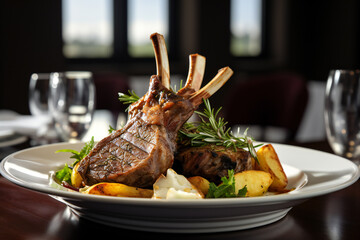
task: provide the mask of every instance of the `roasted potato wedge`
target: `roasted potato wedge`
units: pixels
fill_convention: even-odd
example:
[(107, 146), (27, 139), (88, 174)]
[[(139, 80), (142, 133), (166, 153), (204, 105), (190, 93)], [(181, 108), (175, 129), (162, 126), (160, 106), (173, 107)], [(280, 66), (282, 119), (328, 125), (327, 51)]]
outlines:
[(204, 194), (205, 197), (208, 192), (209, 188), (209, 186), (210, 182), (206, 179), (200, 176), (192, 176), (194, 177), (189, 177), (188, 180), (189, 182)]
[(277, 154), (275, 150), (271, 144), (268, 144), (263, 146), (257, 151), (257, 155), (259, 162), (258, 166), (257, 168), (271, 174), (273, 178), (273, 181), (269, 189), (272, 191), (283, 191), (286, 187), (288, 183), (288, 180)]
[(77, 170), (79, 165), (79, 163), (77, 163), (74, 167), (72, 171), (71, 178), (71, 183), (73, 187), (78, 188), (81, 186), (83, 180), (81, 176), (80, 175)]
[(260, 196), (267, 192), (270, 185), (272, 184), (273, 180), (271, 174), (263, 171), (255, 170), (248, 170), (246, 171), (240, 172), (235, 174), (234, 176), (235, 180), (235, 191), (237, 192), (241, 189), (246, 185), (247, 187), (247, 191), (246, 196), (249, 197)]
[(134, 187), (133, 187), (118, 183), (113, 183), (103, 182), (91, 186), (82, 193), (91, 194), (102, 195), (111, 196), (126, 197), (147, 198), (151, 198), (153, 194), (153, 190)]

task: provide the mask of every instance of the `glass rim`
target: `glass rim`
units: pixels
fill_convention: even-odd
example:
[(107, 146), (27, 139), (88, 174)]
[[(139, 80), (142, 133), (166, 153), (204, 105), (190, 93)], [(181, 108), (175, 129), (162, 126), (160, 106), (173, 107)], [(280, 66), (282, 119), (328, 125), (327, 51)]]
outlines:
[(31, 79), (37, 80), (40, 79), (49, 79), (50, 77), (50, 73), (32, 73), (31, 75)]
[(332, 69), (329, 71), (330, 73), (334, 72), (347, 73), (360, 74), (360, 69)]
[(62, 72), (52, 72), (51, 75), (56, 76), (65, 76), (65, 77), (70, 79), (83, 78), (91, 78), (93, 77), (93, 73), (89, 71), (66, 71)]

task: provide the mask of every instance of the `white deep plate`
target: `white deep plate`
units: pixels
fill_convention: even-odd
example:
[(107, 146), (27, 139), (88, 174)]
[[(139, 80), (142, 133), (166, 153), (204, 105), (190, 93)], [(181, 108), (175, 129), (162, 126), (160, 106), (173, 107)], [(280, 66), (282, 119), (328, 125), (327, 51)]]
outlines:
[(64, 190), (50, 185), (49, 172), (62, 168), (65, 163), (71, 164), (73, 160), (69, 159), (66, 153), (54, 154), (56, 150), (68, 148), (80, 150), (84, 144), (59, 143), (26, 149), (10, 155), (1, 162), (0, 173), (9, 180), (23, 187), (47, 194), (69, 206), (75, 214), (100, 223), (129, 229), (159, 232), (192, 233), (231, 231), (252, 228), (268, 224), (283, 218), (292, 207), (312, 197), (327, 194), (344, 188), (355, 182), (359, 177), (360, 173), (359, 169), (354, 163), (335, 155), (309, 149), (279, 144), (273, 144), (283, 165), (289, 180), (288, 188), (294, 190), (288, 193), (250, 198), (216, 199), (184, 200), (158, 200), (88, 195)]

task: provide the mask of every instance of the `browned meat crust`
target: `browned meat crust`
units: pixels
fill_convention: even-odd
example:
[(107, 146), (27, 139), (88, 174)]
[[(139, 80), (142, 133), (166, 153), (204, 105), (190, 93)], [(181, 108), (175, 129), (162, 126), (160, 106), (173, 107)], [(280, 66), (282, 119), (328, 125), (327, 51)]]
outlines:
[(191, 147), (180, 149), (175, 156), (175, 159), (179, 164), (176, 165), (183, 171), (184, 176), (201, 176), (211, 181), (216, 183), (220, 183), (221, 177), (226, 176), (229, 169), (234, 169), (234, 173), (240, 172), (245, 170), (249, 170), (253, 168), (253, 161), (249, 152), (238, 148), (235, 152), (233, 148), (227, 148), (222, 146), (210, 145), (201, 147)]

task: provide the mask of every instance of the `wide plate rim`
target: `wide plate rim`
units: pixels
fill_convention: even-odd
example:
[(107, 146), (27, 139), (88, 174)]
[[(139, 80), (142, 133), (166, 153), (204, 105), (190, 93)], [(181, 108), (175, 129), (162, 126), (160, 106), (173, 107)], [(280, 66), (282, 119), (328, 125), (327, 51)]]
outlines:
[(303, 200), (317, 196), (323, 195), (340, 190), (349, 186), (358, 180), (360, 176), (360, 171), (358, 166), (348, 160), (330, 153), (328, 153), (317, 150), (296, 146), (276, 143), (272, 143), (276, 149), (279, 147), (291, 148), (303, 151), (311, 152), (333, 158), (342, 161), (352, 167), (352, 172), (347, 173), (352, 175), (350, 178), (345, 180), (339, 184), (328, 186), (320, 191), (307, 191), (303, 192), (302, 189), (289, 193), (267, 196), (247, 198), (217, 199), (178, 200), (159, 200), (135, 198), (117, 197), (101, 196), (81, 194), (76, 192), (69, 192), (48, 187), (35, 185), (25, 182), (20, 179), (14, 178), (11, 174), (6, 171), (5, 166), (16, 154), (25, 153), (31, 149), (39, 150), (50, 147), (66, 145), (71, 145), (82, 144), (80, 143), (56, 143), (24, 149), (10, 155), (1, 161), (0, 170), (1, 175), (10, 181), (18, 185), (35, 191), (78, 201), (85, 201), (111, 203), (151, 206), (151, 205), (156, 206), (160, 205), (184, 207), (188, 206), (207, 207), (215, 205), (218, 207), (230, 207), (234, 205), (271, 205), (286, 202)]

